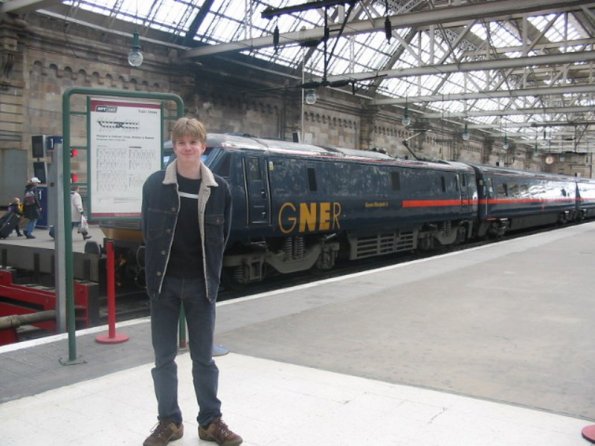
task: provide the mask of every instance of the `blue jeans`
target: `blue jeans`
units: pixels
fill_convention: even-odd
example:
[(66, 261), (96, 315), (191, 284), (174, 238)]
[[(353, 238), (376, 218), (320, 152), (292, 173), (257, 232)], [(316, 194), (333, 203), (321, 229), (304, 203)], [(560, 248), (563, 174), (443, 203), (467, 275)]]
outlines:
[(197, 419), (200, 426), (207, 426), (213, 419), (221, 416), (221, 403), (217, 396), (219, 371), (212, 357), (215, 320), (215, 304), (208, 301), (205, 294), (205, 279), (181, 279), (173, 277), (165, 277), (161, 294), (155, 299), (151, 299), (151, 319), (152, 341), (155, 357), (155, 366), (152, 370), (155, 392), (158, 404), (158, 419), (170, 419), (179, 424), (183, 419), (178, 403), (178, 386), (176, 358), (178, 339), (178, 325), (181, 303), (183, 303), (188, 330), (188, 337), (192, 367), (194, 388), (199, 408)]
[(32, 234), (37, 222), (37, 219), (28, 219), (26, 226), (24, 230), (25, 234)]

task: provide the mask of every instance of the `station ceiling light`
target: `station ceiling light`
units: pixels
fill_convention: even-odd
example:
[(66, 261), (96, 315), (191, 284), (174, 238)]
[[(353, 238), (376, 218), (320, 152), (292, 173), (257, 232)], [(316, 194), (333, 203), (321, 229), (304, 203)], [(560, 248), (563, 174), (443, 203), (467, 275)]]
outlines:
[(133, 32), (133, 40), (131, 48), (128, 54), (128, 62), (130, 66), (134, 67), (138, 67), (142, 65), (144, 58), (142, 51), (141, 52), (140, 40), (138, 32)]

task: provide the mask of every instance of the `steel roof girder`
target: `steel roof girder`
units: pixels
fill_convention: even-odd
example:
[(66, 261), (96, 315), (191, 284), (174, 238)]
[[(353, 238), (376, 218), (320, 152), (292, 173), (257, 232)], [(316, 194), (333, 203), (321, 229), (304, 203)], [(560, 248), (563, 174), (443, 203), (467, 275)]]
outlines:
[(580, 52), (566, 53), (551, 55), (524, 57), (508, 59), (495, 59), (480, 61), (465, 62), (458, 64), (426, 65), (428, 66), (369, 72), (352, 73), (348, 75), (327, 76), (329, 81), (336, 81), (348, 77), (353, 80), (359, 80), (373, 76), (384, 76), (385, 79), (390, 78), (400, 78), (412, 76), (445, 74), (457, 72), (472, 71), (501, 70), (511, 68), (516, 68), (534, 65), (557, 65), (581, 62), (590, 62), (595, 61), (595, 51), (584, 51)]
[(375, 105), (383, 105), (404, 104), (407, 100), (409, 103), (426, 102), (445, 102), (450, 101), (501, 98), (550, 95), (563, 94), (586, 93), (595, 93), (595, 84), (590, 83), (583, 85), (575, 85), (555, 87), (539, 87), (505, 91), (506, 90), (497, 90), (483, 91), (471, 93), (455, 93), (443, 95), (438, 94), (422, 96), (409, 96), (407, 99), (403, 98), (379, 99), (372, 102)]
[(494, 110), (471, 111), (463, 112), (442, 112), (420, 113), (423, 117), (428, 119), (447, 118), (479, 117), (484, 116), (497, 116), (520, 115), (535, 114), (539, 115), (561, 113), (593, 113), (593, 107), (585, 106), (576, 107), (575, 105), (570, 107), (543, 107), (520, 109)]
[[(506, 16), (506, 18), (520, 18), (524, 14), (536, 12), (559, 12), (579, 9), (585, 5), (583, 0), (502, 0), (475, 4), (468, 4), (426, 11), (406, 13), (389, 17), (393, 29), (424, 26), (440, 23), (444, 26), (449, 23)], [(273, 35), (250, 39), (222, 44), (189, 49), (183, 57), (191, 58), (216, 54), (220, 53), (256, 49), (273, 46)], [(383, 31), (385, 16), (370, 19), (349, 22), (343, 31), (342, 36)], [(310, 40), (321, 39), (324, 33), (324, 27), (318, 27), (308, 30), (303, 30), (280, 34), (279, 45), (293, 44)], [(595, 5), (595, 1), (590, 3)]]
[(7, 0), (0, 4), (0, 13), (22, 14), (28, 12), (35, 11), (35, 10), (53, 6), (63, 3), (59, 0)]

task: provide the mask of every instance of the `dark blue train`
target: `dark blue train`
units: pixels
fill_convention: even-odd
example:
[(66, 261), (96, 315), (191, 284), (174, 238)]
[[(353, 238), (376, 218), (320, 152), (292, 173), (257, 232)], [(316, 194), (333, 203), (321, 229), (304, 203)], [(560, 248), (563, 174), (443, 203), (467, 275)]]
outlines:
[[(562, 224), (592, 217), (595, 213), (595, 180), (454, 162), (431, 162), (395, 159), (381, 153), (227, 135), (210, 135), (203, 161), (214, 171), (228, 180), (233, 194), (233, 223), (224, 263), (225, 277), (242, 284), (263, 280), (270, 273), (283, 274), (317, 268), (322, 270), (331, 269), (339, 258), (351, 260), (400, 252), (407, 252), (463, 243), (473, 239), (489, 236), (500, 236), (510, 231), (552, 224)], [(129, 238), (131, 232), (118, 233), (116, 224), (103, 224), (104, 231), (116, 240)]]

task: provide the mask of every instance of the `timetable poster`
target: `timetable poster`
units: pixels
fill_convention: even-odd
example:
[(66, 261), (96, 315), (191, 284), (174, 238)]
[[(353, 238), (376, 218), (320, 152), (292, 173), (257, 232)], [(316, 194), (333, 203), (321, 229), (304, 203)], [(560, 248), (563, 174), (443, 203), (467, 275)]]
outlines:
[(91, 99), (90, 123), (89, 180), (90, 209), (92, 218), (137, 217), (141, 215), (142, 187), (147, 177), (153, 172), (161, 169), (161, 103), (145, 103), (104, 99)]

